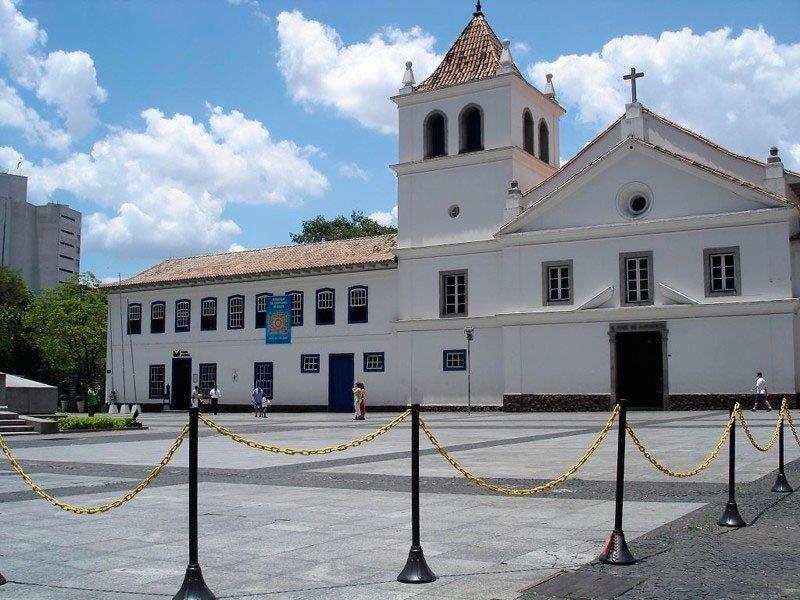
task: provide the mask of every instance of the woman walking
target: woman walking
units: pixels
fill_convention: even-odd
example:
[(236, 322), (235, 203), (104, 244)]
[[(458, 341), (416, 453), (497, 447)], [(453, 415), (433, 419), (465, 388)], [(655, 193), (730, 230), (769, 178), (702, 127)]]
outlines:
[(258, 417), (262, 407), (263, 394), (260, 388), (257, 385), (252, 392), (252, 399), (253, 413), (256, 418)]
[(352, 390), (353, 392), (354, 414), (354, 420), (365, 420), (365, 405), (366, 393), (364, 384), (361, 382), (357, 382)]

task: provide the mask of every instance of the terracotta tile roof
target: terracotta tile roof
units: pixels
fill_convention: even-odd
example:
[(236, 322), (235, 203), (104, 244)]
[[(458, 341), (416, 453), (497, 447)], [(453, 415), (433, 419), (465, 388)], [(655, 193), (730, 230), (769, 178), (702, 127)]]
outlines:
[(449, 50), (440, 64), (433, 73), (416, 87), (416, 91), (427, 91), (444, 87), (468, 82), (494, 76), (498, 70), (502, 44), (482, 13), (477, 11)]
[(109, 289), (203, 281), (219, 279), (269, 275), (288, 274), (299, 271), (395, 262), (396, 234), (367, 237), (227, 253), (167, 259), (157, 265), (121, 282), (106, 284), (102, 286)]

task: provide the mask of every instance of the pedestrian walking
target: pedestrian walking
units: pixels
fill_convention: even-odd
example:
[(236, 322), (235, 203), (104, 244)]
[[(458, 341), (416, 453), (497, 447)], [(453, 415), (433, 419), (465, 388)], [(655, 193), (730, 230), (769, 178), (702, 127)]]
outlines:
[(264, 393), (261, 403), (261, 411), (260, 416), (264, 418), (268, 418), (267, 414), (268, 408), (271, 403), (270, 399)]
[(353, 393), (354, 415), (354, 420), (365, 420), (365, 405), (366, 393), (364, 384), (361, 382), (356, 382), (355, 387), (352, 389)]
[(195, 387), (191, 394), (191, 408), (200, 408), (202, 402), (203, 396), (202, 391), (199, 386), (195, 386)]
[(261, 410), (261, 406), (263, 398), (263, 392), (257, 385), (252, 392), (252, 398), (253, 412), (255, 417), (257, 418)]
[(218, 388), (215, 382), (212, 388), (209, 393), (209, 396), (211, 400), (211, 404), (212, 410), (214, 415), (217, 415), (218, 407), (218, 402), (222, 396), (222, 392)]
[(755, 392), (754, 404), (751, 410), (755, 412), (762, 401), (770, 412), (773, 409), (768, 401), (767, 385), (762, 373), (758, 372), (756, 376), (755, 387), (751, 390)]

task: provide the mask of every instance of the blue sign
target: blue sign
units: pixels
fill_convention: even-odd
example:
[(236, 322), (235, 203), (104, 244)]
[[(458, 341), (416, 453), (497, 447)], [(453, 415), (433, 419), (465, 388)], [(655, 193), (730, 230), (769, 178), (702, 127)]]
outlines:
[(292, 301), (290, 295), (281, 295), (279, 296), (268, 296), (266, 310), (266, 344), (280, 344), (291, 343), (291, 305)]

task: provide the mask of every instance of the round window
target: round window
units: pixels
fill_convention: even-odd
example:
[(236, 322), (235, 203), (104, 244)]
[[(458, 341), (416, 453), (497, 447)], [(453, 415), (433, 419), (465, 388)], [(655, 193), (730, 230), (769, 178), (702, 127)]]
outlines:
[(455, 218), (459, 216), (460, 212), (460, 207), (457, 205), (453, 205), (448, 208), (448, 213), (451, 218)]
[(642, 213), (646, 210), (647, 206), (647, 198), (641, 195), (635, 195), (629, 202), (629, 207), (632, 213), (637, 215)]
[(631, 182), (622, 186), (619, 191), (617, 197), (617, 209), (622, 216), (629, 218), (640, 218), (649, 212), (652, 206), (653, 200), (653, 196), (651, 190), (644, 183), (638, 182)]

